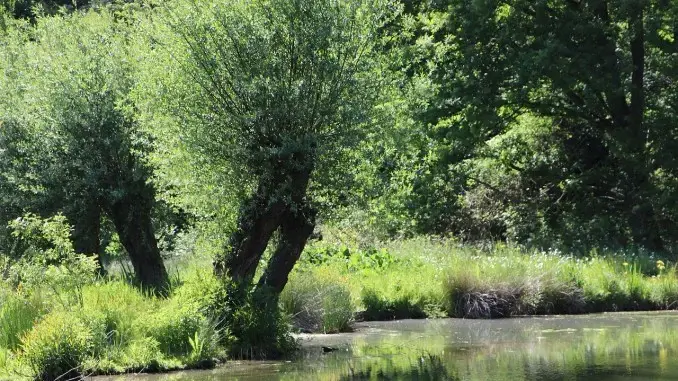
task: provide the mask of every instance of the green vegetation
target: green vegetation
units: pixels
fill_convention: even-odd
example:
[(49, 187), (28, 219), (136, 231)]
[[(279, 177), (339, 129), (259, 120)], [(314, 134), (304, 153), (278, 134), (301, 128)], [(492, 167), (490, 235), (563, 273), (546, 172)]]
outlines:
[[(490, 249), (477, 249), (448, 240), (421, 238), (384, 243), (380, 250), (371, 249), (349, 248), (340, 244), (314, 243), (304, 256), (292, 278), (289, 291), (285, 290), (283, 308), (289, 313), (299, 313), (299, 305), (313, 305), (305, 300), (308, 296), (301, 292), (307, 279), (314, 279), (313, 284), (320, 290), (329, 279), (335, 279), (334, 285), (348, 285), (352, 301), (357, 305), (358, 317), (367, 320), (384, 320), (406, 318), (433, 318), (447, 316), (461, 318), (496, 318), (523, 315), (548, 314), (570, 314), (594, 312), (674, 309), (678, 302), (676, 264), (645, 255), (593, 252), (584, 257), (566, 256), (560, 253), (532, 252), (504, 245), (497, 245)], [(331, 303), (332, 295), (318, 292), (315, 303)]]
[(309, 269), (296, 272), (281, 295), (281, 305), (283, 310), (291, 316), (294, 325), (304, 331), (328, 333), (345, 332), (350, 330), (350, 324), (353, 320), (355, 309), (347, 278), (327, 268), (309, 268)]
[(225, 358), (280, 358), (295, 349), (289, 325), (303, 331), (329, 333), (350, 330), (353, 320), (439, 317), (490, 318), (522, 315), (678, 308), (678, 160), (677, 98), (678, 4), (666, 1), (588, 0), (562, 2), (441, 0), (238, 0), (114, 1), (0, 0), (0, 361), (4, 373), (44, 379), (85, 372), (102, 373), (209, 366)]
[[(280, 356), (293, 350), (296, 342), (289, 336), (288, 324), (307, 332), (335, 332), (349, 330), (354, 319), (434, 318), (438, 317), (493, 318), (530, 314), (573, 313), (674, 308), (678, 302), (678, 277), (674, 263), (644, 255), (620, 255), (591, 253), (587, 258), (570, 257), (557, 253), (529, 252), (503, 245), (481, 250), (447, 240), (424, 238), (386, 242), (375, 248), (361, 248), (357, 240), (341, 244), (328, 229), (328, 238), (312, 243), (291, 275), (289, 283), (280, 297), (280, 310), (275, 299), (234, 304), (227, 301), (230, 293), (213, 273), (209, 264), (185, 267), (177, 276), (174, 287), (165, 298), (142, 292), (124, 280), (111, 277), (55, 288), (56, 282), (22, 282), (14, 290), (4, 289), (1, 308), (3, 373), (7, 376), (32, 375), (41, 379), (51, 379), (67, 373), (105, 374), (135, 371), (157, 371), (210, 366), (229, 358), (259, 358)], [(77, 266), (77, 261), (62, 260), (60, 265), (48, 264), (46, 273), (53, 273), (56, 267)], [(225, 320), (221, 313), (224, 304), (232, 309)], [(71, 250), (62, 255), (80, 256)]]

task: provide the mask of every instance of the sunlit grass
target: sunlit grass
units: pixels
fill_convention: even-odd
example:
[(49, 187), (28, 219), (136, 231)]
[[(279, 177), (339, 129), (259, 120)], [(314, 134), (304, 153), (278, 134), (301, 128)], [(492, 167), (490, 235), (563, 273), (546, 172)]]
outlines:
[(434, 317), (443, 316), (481, 318), (539, 314), (565, 314), (591, 312), (666, 309), (678, 308), (678, 279), (673, 262), (646, 254), (592, 252), (589, 256), (577, 257), (558, 252), (528, 251), (500, 243), (484, 249), (460, 245), (452, 240), (420, 238), (382, 243), (373, 248), (360, 245), (362, 241), (354, 237), (342, 241), (336, 239), (337, 234), (329, 234), (333, 239), (314, 243), (307, 251), (298, 268), (308, 271), (333, 272), (348, 279), (351, 297), (362, 312), (360, 317), (370, 320)]

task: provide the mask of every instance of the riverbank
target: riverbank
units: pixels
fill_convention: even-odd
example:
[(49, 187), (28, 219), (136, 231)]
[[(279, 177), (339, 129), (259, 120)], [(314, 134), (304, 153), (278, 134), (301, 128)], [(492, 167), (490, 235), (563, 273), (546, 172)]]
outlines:
[[(308, 332), (340, 332), (350, 327), (351, 320), (379, 320), (450, 317), (461, 318), (498, 318), (526, 315), (575, 314), (600, 312), (668, 310), (678, 307), (678, 278), (674, 262), (648, 254), (592, 252), (585, 256), (572, 256), (556, 252), (526, 251), (504, 245), (497, 245), (485, 250), (460, 245), (450, 240), (422, 239), (386, 243), (378, 248), (344, 244), (316, 242), (308, 250), (293, 274), (282, 296), (283, 307), (300, 330)], [(348, 315), (346, 311), (358, 311)]]
[(528, 251), (501, 245), (484, 250), (463, 246), (448, 240), (418, 239), (377, 244), (364, 244), (327, 238), (309, 245), (280, 298), (281, 317), (245, 309), (231, 312), (228, 324), (216, 320), (210, 308), (223, 294), (220, 282), (213, 275), (208, 259), (184, 258), (174, 265), (173, 287), (168, 297), (161, 298), (139, 291), (117, 276), (78, 284), (35, 284), (31, 287), (21, 284), (14, 289), (4, 285), (0, 290), (0, 378), (10, 379), (39, 377), (76, 371), (81, 374), (111, 374), (131, 372), (152, 372), (209, 367), (234, 358), (263, 358), (273, 352), (259, 352), (263, 342), (280, 354), (295, 350), (287, 326), (299, 332), (328, 333), (350, 331), (356, 320), (383, 320), (413, 318), (496, 318), (541, 314), (578, 314), (587, 312), (673, 309), (678, 305), (678, 278), (674, 264), (665, 258), (627, 253), (592, 253), (583, 257), (568, 256), (561, 253)]
[[(299, 353), (289, 361), (245, 362), (232, 362), (208, 371), (177, 372), (165, 375), (116, 376), (98, 378), (94, 381), (167, 381), (206, 381), (218, 379), (236, 379), (240, 381), (317, 380), (365, 380), (370, 379), (411, 380), (527, 381), (540, 380), (576, 380), (580, 381), (674, 379), (678, 371), (678, 364), (671, 359), (678, 347), (678, 315), (673, 312), (610, 313), (572, 316), (519, 318), (494, 320), (450, 319), (412, 320), (355, 323), (355, 332), (331, 335), (313, 334), (299, 334), (301, 346)], [(334, 349), (328, 353), (324, 348)]]

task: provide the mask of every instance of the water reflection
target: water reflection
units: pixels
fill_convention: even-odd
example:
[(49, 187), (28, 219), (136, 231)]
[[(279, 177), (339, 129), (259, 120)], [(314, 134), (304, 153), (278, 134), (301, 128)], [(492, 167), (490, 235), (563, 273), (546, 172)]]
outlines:
[[(291, 362), (277, 363), (248, 363), (228, 364), (222, 368), (206, 372), (187, 372), (169, 375), (146, 376), (134, 379), (155, 380), (314, 380), (507, 380), (590, 380), (601, 381), (624, 380), (678, 380), (678, 315), (673, 313), (632, 313), (561, 317), (496, 320), (444, 320), (368, 323), (360, 324), (356, 333), (329, 336), (306, 335), (301, 338), (303, 349)], [(329, 353), (322, 350), (323, 346), (337, 349)]]
[(384, 364), (375, 364), (358, 370), (350, 368), (348, 374), (341, 376), (338, 380), (345, 381), (370, 380), (414, 380), (427, 381), (442, 380), (457, 381), (457, 377), (450, 375), (449, 371), (441, 358), (433, 355), (428, 355), (420, 357), (419, 361), (404, 368), (400, 368), (391, 364), (391, 366), (384, 366)]

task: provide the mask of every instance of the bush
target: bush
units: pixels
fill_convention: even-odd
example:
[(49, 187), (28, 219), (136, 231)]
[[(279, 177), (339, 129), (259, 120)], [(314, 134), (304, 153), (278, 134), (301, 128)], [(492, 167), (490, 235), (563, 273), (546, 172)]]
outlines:
[(28, 214), (10, 222), (9, 226), (12, 230), (14, 253), (19, 258), (9, 265), (8, 274), (11, 282), (16, 285), (20, 285), (28, 291), (43, 290), (52, 290), (52, 297), (64, 307), (79, 303), (80, 291), (86, 285), (92, 283), (95, 279), (98, 266), (96, 259), (91, 256), (76, 253), (71, 240), (71, 229), (64, 216), (58, 215), (44, 220), (32, 214)]
[(294, 326), (302, 331), (327, 333), (344, 332), (350, 330), (350, 324), (353, 319), (355, 308), (351, 300), (351, 294), (345, 278), (328, 271), (326, 267), (312, 270), (294, 273), (280, 297), (283, 311), (291, 316)]
[(86, 356), (90, 355), (92, 335), (84, 323), (68, 312), (56, 311), (47, 315), (39, 322), (22, 339), (22, 351), (21, 361), (32, 371), (35, 378), (42, 380), (72, 379), (80, 376), (83, 370), (81, 366)]
[(224, 339), (221, 331), (219, 328), (219, 321), (214, 319), (203, 319), (202, 323), (200, 327), (189, 340), (191, 351), (187, 359), (189, 366), (193, 368), (209, 368), (215, 366), (215, 357), (220, 355), (220, 341), (231, 340), (230, 336)]
[(214, 316), (220, 317), (218, 326), (221, 331), (222, 343), (227, 346), (231, 357), (242, 359), (268, 359), (279, 358), (293, 352), (297, 349), (297, 343), (290, 334), (289, 323), (281, 312), (278, 298), (273, 295), (262, 293), (245, 293), (230, 283), (223, 285), (214, 305)]

